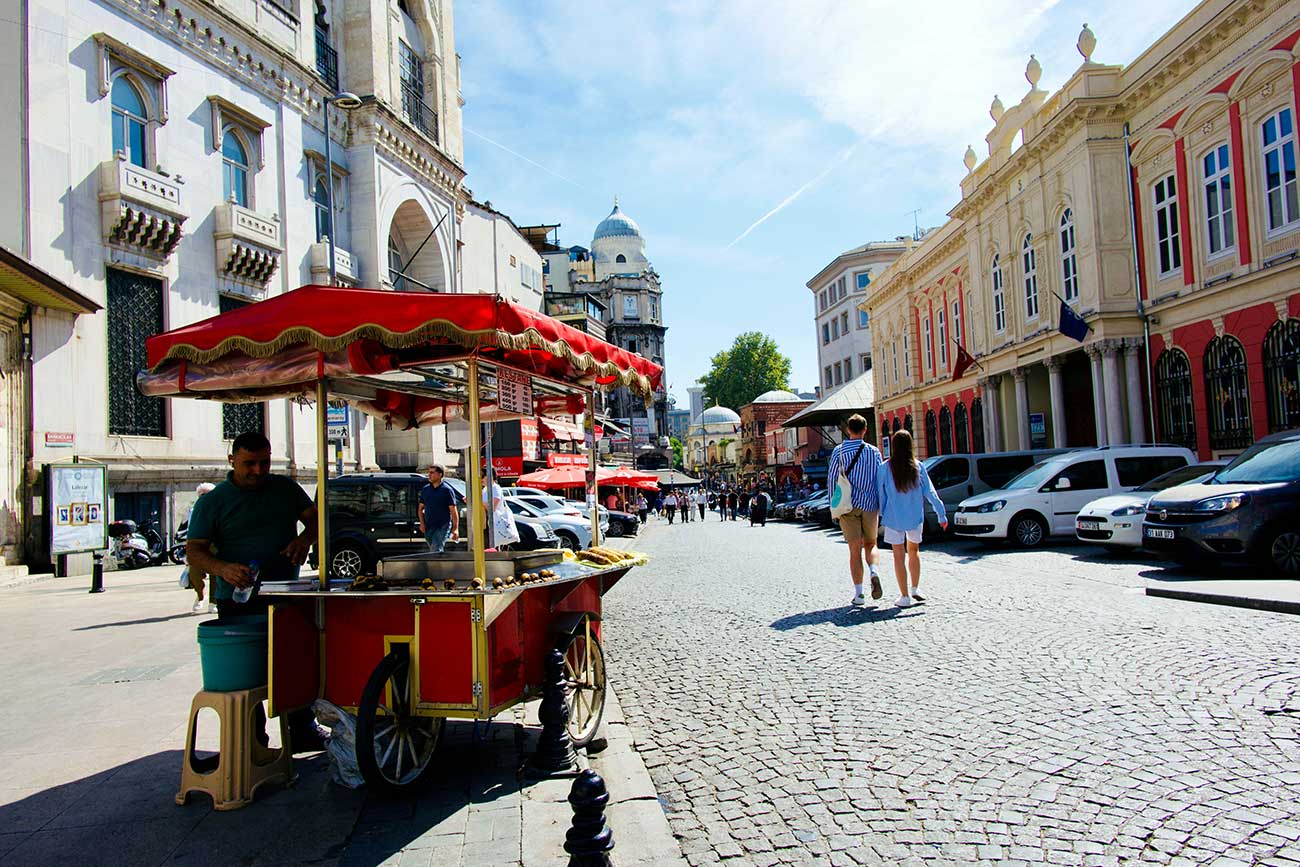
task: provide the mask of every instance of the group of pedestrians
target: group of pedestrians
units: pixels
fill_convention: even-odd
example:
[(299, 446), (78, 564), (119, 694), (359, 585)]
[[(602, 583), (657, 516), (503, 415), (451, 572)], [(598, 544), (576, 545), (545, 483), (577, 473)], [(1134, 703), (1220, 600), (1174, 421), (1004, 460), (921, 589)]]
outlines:
[(906, 429), (893, 432), (889, 460), (883, 461), (879, 451), (873, 444), (865, 442), (866, 419), (856, 413), (847, 420), (847, 438), (832, 451), (828, 467), (828, 488), (833, 491), (842, 476), (848, 480), (851, 494), (851, 508), (839, 516), (840, 526), (849, 548), (850, 574), (854, 589), (851, 605), (865, 606), (864, 568), (870, 580), (871, 599), (878, 600), (883, 594), (877, 564), (877, 539), (880, 526), (884, 527), (884, 541), (892, 547), (895, 576), (900, 594), (896, 607), (906, 608), (924, 600), (919, 591), (920, 575), (919, 548), (924, 527), (924, 504), (927, 499), (936, 510), (941, 527), (948, 528), (945, 509), (924, 467), (915, 459), (911, 435)]

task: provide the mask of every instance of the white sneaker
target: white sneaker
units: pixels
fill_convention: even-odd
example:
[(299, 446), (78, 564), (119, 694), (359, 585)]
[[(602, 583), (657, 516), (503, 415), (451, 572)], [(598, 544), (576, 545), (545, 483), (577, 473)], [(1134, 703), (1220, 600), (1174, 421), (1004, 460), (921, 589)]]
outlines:
[(865, 605), (865, 596), (859, 591), (853, 598), (850, 605), (857, 607), (861, 607)]
[(218, 613), (217, 606), (213, 603), (209, 603), (207, 609), (207, 613), (214, 615)]
[(191, 613), (197, 614), (202, 612), (202, 611), (206, 603), (202, 600), (196, 600), (192, 606)]
[(896, 606), (901, 609), (910, 607), (914, 604), (912, 598), (909, 596), (902, 596), (896, 601)]

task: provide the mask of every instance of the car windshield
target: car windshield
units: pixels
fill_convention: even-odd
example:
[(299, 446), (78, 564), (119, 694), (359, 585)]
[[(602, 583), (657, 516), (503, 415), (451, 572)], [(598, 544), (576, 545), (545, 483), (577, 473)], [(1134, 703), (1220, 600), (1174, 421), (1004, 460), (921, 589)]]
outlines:
[(1159, 492), (1176, 486), (1198, 482), (1203, 480), (1214, 473), (1214, 469), (1208, 468), (1203, 465), (1187, 465), (1161, 475), (1134, 489), (1137, 492)]
[(1241, 454), (1209, 480), (1208, 484), (1265, 484), (1300, 480), (1300, 438), (1287, 441), (1254, 445)]
[(1046, 461), (1031, 467), (1013, 478), (1005, 485), (1003, 489), (1020, 489), (1037, 488), (1047, 481), (1069, 463), (1070, 458), (1059, 458)]
[(935, 465), (942, 456), (931, 456), (921, 461), (921, 465), (928, 471)]

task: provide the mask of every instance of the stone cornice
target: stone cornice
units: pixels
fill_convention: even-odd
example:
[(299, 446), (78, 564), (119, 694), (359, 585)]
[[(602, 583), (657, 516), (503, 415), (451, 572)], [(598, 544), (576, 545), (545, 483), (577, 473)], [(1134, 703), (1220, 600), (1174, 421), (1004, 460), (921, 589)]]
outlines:
[(446, 154), (419, 135), (406, 129), (404, 121), (398, 120), (387, 106), (377, 102), (372, 102), (353, 112), (350, 145), (373, 144), (377, 150), (402, 165), (458, 203), (458, 216), (463, 216), (462, 183), (466, 175), (464, 168), (450, 159)]

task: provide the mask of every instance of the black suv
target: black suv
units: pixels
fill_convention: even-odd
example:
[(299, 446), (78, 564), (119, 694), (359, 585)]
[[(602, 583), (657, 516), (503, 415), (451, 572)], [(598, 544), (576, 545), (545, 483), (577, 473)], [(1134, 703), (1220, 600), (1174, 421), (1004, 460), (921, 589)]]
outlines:
[(1172, 488), (1156, 494), (1148, 503), (1143, 528), (1143, 546), (1186, 563), (1205, 563), (1206, 557), (1249, 558), (1285, 577), (1300, 578), (1300, 428), (1264, 437), (1205, 482)]

